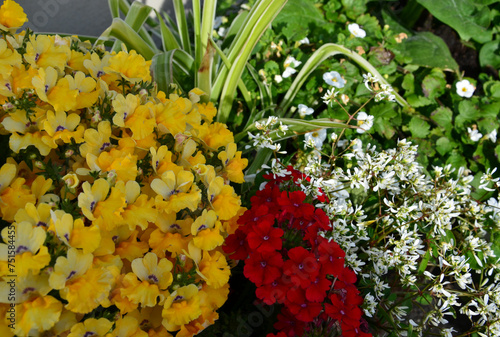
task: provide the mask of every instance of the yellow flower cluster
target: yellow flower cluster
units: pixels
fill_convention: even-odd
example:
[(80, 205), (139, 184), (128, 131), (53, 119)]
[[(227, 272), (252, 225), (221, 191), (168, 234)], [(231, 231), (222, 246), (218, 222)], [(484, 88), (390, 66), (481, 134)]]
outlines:
[[(147, 336), (193, 336), (218, 319), (217, 309), (228, 299), (230, 271), (228, 261), (221, 248), (226, 236), (234, 232), (237, 218), (244, 210), (230, 182), (241, 183), (247, 162), (236, 149), (232, 133), (223, 124), (212, 122), (217, 110), (211, 103), (200, 103), (201, 90), (195, 89), (189, 92), (189, 100), (176, 92), (168, 95), (155, 89), (149, 72), (150, 62), (133, 51), (109, 52), (73, 37), (37, 35), (28, 32), (14, 33), (27, 19), (22, 8), (12, 1), (6, 0), (0, 10), (0, 28), (4, 37), (0, 40), (0, 133), (10, 135), (9, 142), (13, 155), (0, 169), (0, 217), (11, 224), (1, 232), (4, 242), (0, 246), (0, 335), (5, 336)], [(15, 305), (15, 325), (8, 319), (13, 301)], [(16, 275), (14, 293), (10, 275)]]

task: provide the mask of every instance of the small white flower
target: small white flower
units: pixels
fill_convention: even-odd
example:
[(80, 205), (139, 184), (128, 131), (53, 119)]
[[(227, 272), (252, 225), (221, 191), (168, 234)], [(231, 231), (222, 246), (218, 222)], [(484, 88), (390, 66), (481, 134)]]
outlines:
[(302, 62), (297, 60), (293, 57), (289, 55), (286, 59), (284, 63), (284, 67), (286, 68), (291, 66), (295, 67), (294, 68), (299, 66)]
[(287, 78), (291, 76), (293, 74), (297, 72), (294, 68), (299, 66), (302, 62), (297, 60), (293, 57), (289, 55), (286, 59), (284, 63), (285, 70), (284, 71), (282, 75), (283, 78)]
[(475, 142), (479, 141), (483, 136), (477, 129), (475, 129), (467, 128), (469, 135), (470, 139)]
[(327, 92), (322, 98), (324, 103), (328, 105), (334, 103), (332, 103), (338, 92), (335, 91), (335, 88), (332, 88), (327, 91)]
[(314, 109), (310, 108), (303, 104), (299, 104), (298, 106), (298, 110), (300, 118), (304, 118), (307, 115), (311, 115), (314, 111)]
[(475, 89), (474, 85), (469, 82), (468, 80), (464, 79), (464, 80), (457, 82), (456, 85), (457, 94), (462, 97), (470, 98), (473, 94), (475, 90)]
[(491, 142), (496, 143), (497, 139), (497, 131), (496, 129), (494, 130), (488, 134), (486, 135), (490, 141), (493, 141)]
[(291, 76), (293, 74), (297, 72), (295, 69), (289, 66), (290, 67), (286, 67), (282, 75), (282, 78), (287, 78)]
[(345, 85), (345, 81), (338, 72), (334, 71), (333, 71), (323, 74), (323, 78), (326, 83), (337, 88), (343, 88)]
[(358, 24), (354, 23), (353, 23), (348, 25), (348, 29), (352, 35), (356, 37), (363, 38), (366, 36), (366, 33)]
[(298, 41), (300, 45), (301, 44), (309, 44), (310, 42), (308, 38), (307, 37), (303, 38), (304, 39)]
[(326, 129), (319, 129), (321, 130), (311, 132), (305, 134), (305, 142), (307, 146), (314, 146), (317, 150), (321, 149), (322, 146), (327, 134)]
[(357, 116), (358, 124), (359, 128), (357, 130), (358, 133), (363, 133), (369, 130), (370, 130), (373, 125), (374, 116), (366, 114), (365, 112), (359, 112)]
[(281, 83), (283, 80), (282, 76), (280, 75), (275, 75), (274, 77), (274, 81), (277, 83)]

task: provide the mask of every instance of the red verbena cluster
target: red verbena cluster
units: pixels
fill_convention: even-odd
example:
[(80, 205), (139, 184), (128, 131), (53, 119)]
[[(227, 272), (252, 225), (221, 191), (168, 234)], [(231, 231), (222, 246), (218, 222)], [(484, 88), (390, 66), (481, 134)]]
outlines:
[(358, 336), (365, 337), (369, 335), (360, 307), (363, 301), (355, 284), (356, 274), (344, 264), (345, 253), (337, 243), (321, 237), (317, 232), (331, 229), (329, 218), (322, 209), (315, 207), (313, 203), (326, 200), (325, 196), (320, 190), (316, 199), (307, 196), (300, 188), (300, 183), (309, 178), (291, 167), (287, 167), (289, 174), (282, 177), (264, 176), (269, 180), (263, 189), (259, 191), (251, 199), (251, 207), (238, 220), (240, 226), (235, 233), (228, 237), (224, 249), (233, 259), (244, 260), (244, 275), (257, 286), (256, 296), (267, 305), (279, 304), (283, 306), (274, 327), (280, 332), (275, 336), (299, 336), (312, 334), (351, 337)]

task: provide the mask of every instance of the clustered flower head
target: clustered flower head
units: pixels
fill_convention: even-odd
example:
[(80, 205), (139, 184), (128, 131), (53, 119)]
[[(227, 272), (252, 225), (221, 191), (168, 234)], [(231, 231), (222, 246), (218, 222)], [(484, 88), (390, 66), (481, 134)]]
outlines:
[[(235, 220), (242, 211), (240, 199), (229, 182), (241, 183), (247, 162), (237, 150), (232, 134), (223, 123), (212, 122), (217, 111), (211, 103), (199, 103), (200, 89), (193, 89), (185, 99), (176, 91), (168, 95), (156, 89), (149, 72), (150, 63), (134, 51), (110, 53), (73, 37), (34, 35), (29, 32), (13, 33), (11, 28), (24, 22), (12, 1), (7, 0), (1, 8), (0, 23), (4, 38), (0, 39), (0, 100), (1, 132), (10, 136), (10, 148), (14, 154), (0, 169), (0, 217), (11, 224), (2, 231), (0, 266), (0, 312), (5, 318), (10, 307), (8, 275), (16, 275), (16, 322), (14, 331), (8, 328), (6, 319), (0, 319), (0, 331), (6, 336), (62, 335), (75, 336), (173, 336), (193, 336), (218, 319), (217, 309), (223, 305), (228, 295), (229, 264), (222, 248), (225, 238), (235, 230)], [(15, 256), (15, 263), (7, 260), (7, 250)]]
[(268, 181), (263, 189), (259, 191), (251, 199), (251, 207), (238, 220), (240, 227), (227, 238), (224, 249), (234, 259), (244, 260), (244, 275), (257, 286), (256, 295), (266, 305), (280, 304), (281, 311), (274, 326), (280, 332), (278, 336), (328, 335), (359, 336), (372, 336), (367, 332), (360, 305), (364, 302), (355, 284), (357, 278), (354, 272), (345, 265), (345, 253), (336, 242), (321, 237), (317, 233), (331, 230), (331, 224), (325, 212), (314, 204), (328, 201), (320, 189), (314, 198), (309, 197), (301, 188), (302, 184), (310, 179), (290, 166), (282, 170), (281, 174), (270, 174), (264, 176)]
[[(474, 177), (462, 169), (455, 171), (450, 165), (435, 168), (430, 177), (416, 160), (417, 147), (401, 139), (396, 148), (380, 151), (373, 146), (365, 146), (357, 139), (348, 149), (337, 156), (338, 161), (325, 161), (316, 157), (316, 161), (304, 160), (305, 166), (301, 168), (309, 174), (310, 180), (303, 179), (301, 189), (310, 197), (315, 197), (320, 189), (326, 198), (320, 205), (330, 219), (331, 228), (318, 234), (338, 244), (345, 253), (345, 262), (359, 277), (358, 286), (364, 299), (363, 308), (372, 332), (389, 330), (396, 336), (406, 336), (410, 325), (415, 335), (426, 336), (431, 332), (446, 336), (456, 335), (457, 331), (449, 327), (450, 319), (458, 312), (469, 317), (470, 331), (476, 331), (485, 336), (500, 335), (500, 263), (493, 241), (500, 227), (499, 203), (497, 194), (500, 189), (500, 178), (494, 176), (496, 168), (488, 170), (481, 176), (478, 189), (496, 193), (486, 201), (476, 201), (472, 196), (475, 190), (471, 183)], [(412, 311), (422, 313), (412, 317), (408, 314)]]

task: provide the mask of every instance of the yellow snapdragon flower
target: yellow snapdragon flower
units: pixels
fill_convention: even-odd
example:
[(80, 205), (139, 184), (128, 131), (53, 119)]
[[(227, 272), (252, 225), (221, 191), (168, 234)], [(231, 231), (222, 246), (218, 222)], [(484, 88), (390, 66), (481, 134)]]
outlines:
[(191, 227), (191, 233), (193, 236), (193, 242), (195, 246), (205, 251), (213, 250), (215, 248), (223, 244), (224, 238), (221, 234), (221, 223), (222, 222), (218, 221), (216, 212), (212, 210), (207, 210), (205, 209), (201, 215), (194, 221)]
[(242, 151), (237, 151), (237, 147), (235, 143), (228, 143), (226, 147), (225, 151), (221, 151), (217, 157), (221, 160), (224, 167), (224, 172), (228, 179), (233, 182), (238, 183), (244, 183), (244, 177), (243, 170), (247, 167), (248, 163), (248, 159), (241, 157)]
[(171, 171), (167, 171), (161, 175), (161, 179), (154, 179), (151, 183), (151, 188), (158, 194), (155, 200), (158, 208), (168, 213), (173, 212), (177, 212), (184, 208), (188, 208), (192, 211), (196, 210), (201, 200), (201, 193), (194, 183), (194, 176), (191, 172), (182, 170), (177, 170), (177, 172)]
[(77, 324), (71, 328), (71, 331), (68, 337), (82, 337), (95, 336), (95, 337), (99, 336), (103, 337), (107, 335), (107, 334), (111, 329), (114, 323), (105, 318), (101, 318), (97, 319), (93, 318), (88, 318), (83, 322)]
[(162, 313), (163, 320), (162, 323), (168, 331), (176, 331), (180, 329), (182, 325), (187, 324), (199, 317), (202, 313), (200, 306), (200, 298), (198, 293), (198, 289), (193, 283), (179, 288), (170, 294), (165, 301)]
[(10, 28), (16, 28), (21, 27), (24, 23), (28, 21), (27, 16), (21, 6), (15, 2), (11, 0), (5, 0), (3, 4), (0, 8), (0, 29), (6, 31)]
[(171, 272), (173, 265), (168, 259), (164, 258), (159, 260), (156, 254), (152, 253), (148, 253), (142, 258), (135, 259), (131, 264), (133, 273), (129, 273), (125, 276), (124, 283), (128, 285), (121, 290), (121, 295), (128, 298), (131, 302), (145, 306), (154, 307), (158, 302), (162, 303), (165, 297), (164, 292), (173, 281), (173, 277)]
[[(46, 231), (41, 227), (34, 227), (28, 222), (22, 222), (20, 223), (14, 223), (13, 225), (15, 229), (15, 248), (16, 246), (15, 255), (15, 270), (18, 277), (26, 277), (30, 271), (35, 275), (42, 269), (49, 264), (51, 258), (49, 254), (48, 249), (44, 244), (46, 237)], [(4, 242), (8, 242), (8, 228), (4, 228), (2, 235)], [(7, 245), (0, 242), (0, 246), (3, 251), (7, 252)], [(1, 257), (2, 260), (7, 258), (6, 254)]]

